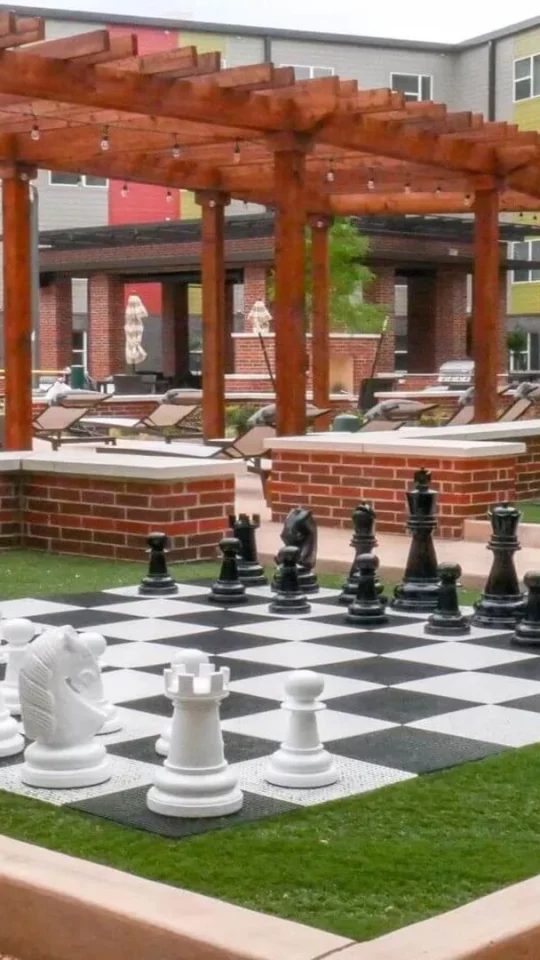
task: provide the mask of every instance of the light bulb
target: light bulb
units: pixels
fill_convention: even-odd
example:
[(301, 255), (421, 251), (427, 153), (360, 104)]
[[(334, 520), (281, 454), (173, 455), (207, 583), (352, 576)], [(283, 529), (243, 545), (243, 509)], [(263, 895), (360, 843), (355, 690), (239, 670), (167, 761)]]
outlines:
[(101, 150), (105, 151), (109, 150), (110, 147), (109, 136), (107, 131), (105, 131), (103, 135), (102, 139), (100, 143)]
[(34, 123), (31, 130), (30, 134), (30, 138), (34, 141), (38, 141), (40, 138), (40, 132), (39, 127), (37, 123)]
[(411, 191), (411, 187), (410, 183), (406, 183), (404, 187), (405, 194), (406, 193), (410, 193)]
[(371, 191), (375, 189), (375, 183), (373, 178), (371, 176), (367, 183), (367, 189)]
[(236, 165), (237, 164), (239, 163), (241, 158), (240, 153), (240, 146), (238, 141), (236, 141), (234, 149), (233, 161)]
[(172, 201), (172, 194), (170, 190), (171, 189), (168, 189), (166, 194), (166, 198), (165, 198), (167, 203), (171, 203)]
[(330, 169), (326, 172), (325, 176), (325, 180), (330, 183), (335, 181), (335, 175), (334, 170)]
[(175, 141), (174, 145), (172, 149), (172, 154), (173, 158), (177, 159), (180, 157), (181, 153), (181, 149), (178, 143)]
[(121, 189), (121, 195), (124, 199), (127, 196), (128, 192), (128, 186), (125, 182)]
[(435, 192), (436, 196), (440, 196), (441, 192), (441, 187), (439, 186), (437, 186)]

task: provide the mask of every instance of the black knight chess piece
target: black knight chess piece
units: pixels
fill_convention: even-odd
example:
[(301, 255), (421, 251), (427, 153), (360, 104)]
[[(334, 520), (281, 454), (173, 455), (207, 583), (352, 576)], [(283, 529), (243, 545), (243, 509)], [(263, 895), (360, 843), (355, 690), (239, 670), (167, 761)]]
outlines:
[(247, 602), (246, 587), (240, 580), (238, 574), (237, 556), (240, 549), (240, 542), (230, 533), (222, 539), (219, 546), (223, 556), (219, 575), (217, 580), (212, 585), (208, 600), (212, 602), (227, 605), (235, 605)]
[[(360, 502), (352, 513), (353, 533), (350, 545), (355, 551), (354, 558), (347, 578), (344, 583), (338, 603), (349, 606), (355, 600), (358, 584), (358, 561), (360, 556), (371, 553), (378, 543), (374, 534), (376, 515), (372, 505), (366, 502)], [(378, 595), (382, 595), (384, 589), (376, 574), (375, 584)], [(386, 598), (381, 596), (381, 601), (386, 604)]]
[(142, 580), (138, 590), (139, 594), (145, 596), (170, 596), (178, 593), (178, 586), (174, 579), (168, 573), (166, 556), (168, 541), (167, 535), (163, 533), (152, 533), (147, 538), (149, 561), (148, 573)]
[(244, 585), (249, 587), (264, 586), (269, 582), (258, 559), (256, 541), (256, 531), (260, 526), (260, 516), (254, 514), (250, 520), (248, 514), (241, 514), (237, 517), (231, 515), (229, 522), (234, 535), (240, 544), (240, 550), (237, 560), (238, 574), (239, 578)]
[(347, 622), (361, 627), (378, 627), (389, 623), (389, 618), (385, 612), (385, 606), (377, 590), (376, 581), (376, 573), (379, 563), (378, 558), (370, 554), (361, 554), (358, 558), (358, 579), (356, 596), (349, 608), (346, 617)]
[(445, 636), (458, 636), (470, 633), (470, 625), (468, 619), (460, 612), (458, 594), (458, 582), (462, 572), (461, 568), (458, 564), (442, 563), (438, 568), (440, 583), (437, 608), (429, 617), (424, 629), (425, 633), (437, 634)]
[(406, 493), (409, 516), (407, 523), (412, 539), (402, 582), (395, 589), (391, 605), (394, 609), (422, 613), (429, 613), (435, 610), (438, 602), (439, 580), (437, 569), (437, 560), (433, 540), (433, 533), (437, 522), (435, 513), (438, 493), (430, 487), (431, 473), (423, 468), (414, 473), (414, 484), (412, 489)]
[(540, 572), (527, 572), (524, 577), (524, 583), (528, 591), (524, 617), (517, 624), (512, 643), (522, 645), (534, 645), (536, 646), (540, 644)]
[(493, 563), (483, 593), (474, 605), (474, 613), (471, 620), (472, 625), (493, 629), (509, 630), (514, 628), (525, 612), (526, 602), (525, 597), (520, 589), (513, 555), (520, 549), (517, 533), (521, 513), (517, 508), (508, 503), (493, 505), (489, 513), (492, 529), (492, 534), (487, 548), (493, 552)]
[[(317, 557), (317, 524), (310, 510), (298, 507), (291, 510), (285, 520), (281, 535), (281, 539), (285, 547), (298, 547), (298, 574), (300, 587), (304, 594), (317, 593), (319, 589), (315, 568)], [(280, 573), (279, 568), (272, 584), (272, 590), (279, 590), (279, 577)]]
[(279, 570), (279, 576), (277, 589), (268, 609), (273, 613), (289, 615), (302, 614), (310, 612), (311, 607), (300, 584), (298, 566), (299, 548), (294, 546), (287, 546), (282, 548), (278, 556), (280, 565)]

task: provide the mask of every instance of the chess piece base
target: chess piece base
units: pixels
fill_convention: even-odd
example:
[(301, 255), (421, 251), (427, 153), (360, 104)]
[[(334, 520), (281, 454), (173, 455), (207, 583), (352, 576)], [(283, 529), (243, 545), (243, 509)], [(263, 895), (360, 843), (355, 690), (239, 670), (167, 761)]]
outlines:
[(108, 757), (104, 746), (91, 739), (85, 743), (67, 747), (53, 747), (35, 742), (27, 746), (20, 772), (22, 782), (30, 786), (48, 789), (78, 788), (100, 784), (110, 779), (111, 774)]
[(453, 617), (446, 615), (439, 620), (437, 613), (430, 615), (429, 621), (424, 625), (424, 633), (431, 634), (449, 636), (455, 636), (464, 635), (470, 633), (470, 625), (468, 619), (464, 616), (460, 614)]
[(307, 613), (311, 611), (311, 605), (303, 594), (295, 595), (276, 593), (273, 600), (269, 603), (269, 612), (279, 614), (290, 615), (288, 616), (303, 614)]
[(492, 597), (484, 595), (475, 603), (475, 611), (471, 619), (471, 625), (490, 629), (511, 630), (515, 628), (517, 622), (523, 617), (526, 607), (526, 600), (524, 596), (517, 598), (513, 596), (502, 596)]
[(512, 643), (514, 644), (521, 645), (519, 644), (534, 646), (540, 645), (540, 626), (537, 624), (530, 624), (526, 621), (521, 621), (517, 624)]
[(4, 702), (7, 709), (12, 716), (21, 716), (21, 706), (18, 688), (10, 684), (8, 685), (4, 682), (2, 685), (2, 693)]
[(270, 757), (268, 765), (264, 773), (264, 779), (273, 785), (292, 788), (313, 788), (327, 786), (336, 782), (339, 778), (332, 756), (322, 746), (314, 749), (296, 750), (283, 745)]
[(0, 757), (3, 758), (13, 756), (24, 751), (25, 740), (19, 732), (18, 724), (10, 715), (7, 709), (0, 714)]
[(157, 577), (144, 577), (138, 589), (139, 595), (146, 596), (165, 596), (177, 594), (179, 589), (177, 583), (169, 576)]
[(298, 578), (300, 590), (304, 594), (314, 594), (320, 591), (316, 573), (310, 570), (302, 572), (300, 568)]
[(117, 732), (123, 729), (123, 724), (115, 707), (111, 704), (100, 704), (107, 713), (107, 718), (101, 728), (97, 732), (97, 736), (109, 734)]
[(238, 560), (238, 575), (242, 584), (247, 587), (254, 587), (265, 586), (268, 584), (268, 580), (261, 565), (257, 563), (249, 563)]
[(212, 591), (207, 598), (209, 602), (226, 605), (235, 604), (241, 604), (247, 602), (248, 598), (246, 594), (244, 584), (240, 582), (232, 584), (222, 584), (218, 581), (212, 585)]
[(371, 608), (367, 605), (360, 605), (356, 610), (356, 605), (353, 601), (346, 614), (346, 621), (354, 625), (370, 627), (381, 626), (389, 623), (389, 618), (382, 608), (380, 602), (376, 601)]
[(399, 610), (422, 613), (430, 613), (436, 610), (438, 604), (439, 588), (440, 584), (438, 579), (423, 583), (411, 581), (407, 581), (401, 584), (396, 587), (394, 596), (389, 603), (393, 610), (401, 611)]
[(153, 812), (167, 816), (187, 818), (204, 818), (225, 816), (237, 812), (243, 806), (243, 795), (232, 772), (227, 764), (217, 768), (209, 768), (187, 772), (169, 765), (165, 760), (165, 765), (157, 774), (155, 784), (147, 793), (147, 806)]

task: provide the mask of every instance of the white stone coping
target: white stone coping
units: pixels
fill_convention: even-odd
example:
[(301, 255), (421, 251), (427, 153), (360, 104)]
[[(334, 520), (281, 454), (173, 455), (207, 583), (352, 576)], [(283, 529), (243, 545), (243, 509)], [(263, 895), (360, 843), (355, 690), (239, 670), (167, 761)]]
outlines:
[[(356, 333), (334, 332), (329, 334), (329, 339), (360, 340), (377, 340), (381, 338), (381, 333)], [(275, 339), (275, 332), (270, 332), (261, 334), (254, 332), (246, 331), (232, 332), (233, 339), (259, 340), (262, 335), (262, 339)], [(312, 339), (312, 332), (306, 334), (307, 339)]]
[(416, 456), (455, 459), (474, 459), (511, 456), (526, 452), (526, 446), (521, 443), (481, 443), (456, 440), (430, 439), (406, 437), (398, 438), (395, 432), (391, 435), (382, 433), (378, 435), (374, 432), (364, 436), (360, 433), (353, 434), (329, 434), (309, 435), (305, 437), (285, 437), (268, 440), (268, 447), (273, 450), (293, 450), (298, 453), (311, 452), (348, 453), (352, 455), (365, 454)]
[[(171, 457), (155, 457), (107, 453), (100, 454), (87, 449), (74, 452), (62, 448), (58, 451), (18, 454), (19, 466), (24, 472), (65, 474), (139, 480), (166, 481), (202, 479), (210, 479), (243, 475), (248, 469), (242, 460), (206, 460), (179, 456), (177, 461)], [(16, 462), (10, 469), (17, 469)]]
[(457, 439), (493, 440), (502, 441), (508, 440), (512, 441), (524, 437), (540, 436), (540, 419), (532, 419), (509, 422), (498, 421), (493, 423), (432, 427), (406, 427), (401, 429), (410, 437), (427, 437)]
[(5, 472), (5, 473), (17, 471), (21, 469), (21, 458), (22, 454), (16, 451), (14, 452), (0, 452), (0, 472)]
[(443, 387), (441, 388), (430, 387), (428, 388), (420, 388), (416, 390), (382, 391), (374, 393), (377, 401), (400, 400), (418, 399), (420, 397), (424, 400), (428, 400), (432, 399), (437, 401), (446, 398), (458, 398), (462, 396), (464, 391), (452, 390), (448, 390)]

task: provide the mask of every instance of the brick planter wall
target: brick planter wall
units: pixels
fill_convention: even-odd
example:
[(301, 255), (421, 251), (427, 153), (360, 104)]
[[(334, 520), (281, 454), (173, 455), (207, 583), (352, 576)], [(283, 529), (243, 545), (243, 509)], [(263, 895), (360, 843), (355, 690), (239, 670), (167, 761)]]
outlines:
[(19, 478), (17, 474), (7, 473), (0, 473), (0, 549), (5, 549), (20, 546), (21, 542), (21, 509)]

